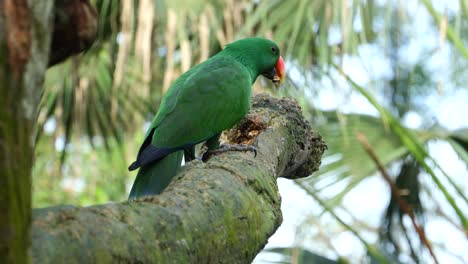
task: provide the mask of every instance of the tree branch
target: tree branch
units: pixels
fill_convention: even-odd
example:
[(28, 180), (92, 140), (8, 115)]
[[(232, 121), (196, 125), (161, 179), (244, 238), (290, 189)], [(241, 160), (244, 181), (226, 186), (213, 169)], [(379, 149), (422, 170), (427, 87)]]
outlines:
[(305, 177), (318, 169), (321, 157), (326, 147), (319, 134), (313, 131), (304, 119), (296, 102), (288, 99), (274, 99), (265, 94), (254, 97), (252, 111), (237, 127), (227, 133), (227, 140), (231, 143), (250, 143), (258, 147), (258, 153), (256, 157), (251, 153), (229, 152), (210, 158), (206, 163), (196, 160), (184, 166), (174, 182), (161, 195), (143, 198), (135, 201), (84, 207), (66, 206), (33, 210), (32, 237), (33, 241), (32, 254), (33, 262), (44, 263), (91, 263), (95, 262), (170, 263), (249, 263), (263, 247), (282, 221), (280, 198), (276, 182), (277, 177), (297, 178)]

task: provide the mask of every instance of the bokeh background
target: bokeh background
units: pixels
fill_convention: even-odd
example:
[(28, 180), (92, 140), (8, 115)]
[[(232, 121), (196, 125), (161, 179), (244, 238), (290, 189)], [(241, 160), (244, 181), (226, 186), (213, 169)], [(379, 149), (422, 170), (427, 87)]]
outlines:
[[(226, 43), (248, 36), (262, 36), (278, 42), (286, 62), (287, 79), (279, 91), (260, 77), (253, 91), (295, 98), (313, 127), (320, 132), (329, 146), (320, 171), (301, 181), (279, 180), (284, 218), (284, 223), (253, 262), (258, 263), (433, 263), (468, 263), (468, 19), (468, 0), (355, 0), (269, 0), (210, 1), (202, 0), (90, 0), (97, 8), (100, 19), (97, 41), (90, 50), (48, 70), (39, 118), (34, 174), (33, 206), (38, 207), (66, 204), (85, 205), (125, 200), (136, 173), (127, 172), (127, 167), (134, 158), (148, 126), (158, 108), (161, 97), (172, 81), (189, 68), (221, 50)], [(359, 134), (368, 141), (378, 160), (372, 160), (357, 138)], [(390, 176), (392, 182), (385, 181), (383, 174)], [(385, 168), (378, 170), (376, 162)], [(392, 194), (391, 187), (399, 190)]]

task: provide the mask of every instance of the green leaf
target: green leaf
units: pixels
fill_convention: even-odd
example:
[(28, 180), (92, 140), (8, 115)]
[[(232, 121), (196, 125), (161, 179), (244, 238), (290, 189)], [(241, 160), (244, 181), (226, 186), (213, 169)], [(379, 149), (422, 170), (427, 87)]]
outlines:
[(454, 140), (449, 140), (449, 142), (455, 151), (458, 155), (460, 159), (462, 159), (467, 165), (468, 163), (468, 152), (466, 148), (465, 148), (456, 141)]
[(461, 128), (463, 129), (459, 129), (452, 132), (450, 132), (449, 137), (452, 140), (458, 143), (465, 151), (466, 152), (468, 152), (468, 128)]

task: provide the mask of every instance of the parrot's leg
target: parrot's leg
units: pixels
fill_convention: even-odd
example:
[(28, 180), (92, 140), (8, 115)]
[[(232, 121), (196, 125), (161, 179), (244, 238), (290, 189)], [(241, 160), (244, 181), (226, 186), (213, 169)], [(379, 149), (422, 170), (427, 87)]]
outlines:
[(220, 148), (220, 143), (219, 139), (221, 135), (221, 133), (219, 133), (210, 138), (206, 141), (202, 148), (200, 160), (204, 161), (208, 160), (208, 158), (212, 156), (211, 152)]
[(254, 152), (254, 154), (255, 158), (257, 154), (257, 149), (255, 146), (242, 144), (233, 145), (225, 144), (220, 145), (219, 140), (219, 138), (220, 134), (210, 139), (209, 139), (206, 144), (208, 148), (206, 152), (203, 155), (202, 160), (204, 161), (208, 160), (211, 156), (220, 154), (225, 152), (232, 151), (241, 151), (245, 152), (250, 151)]
[[(207, 140), (204, 147), (206, 149), (205, 153), (212, 150), (218, 149), (220, 145), (219, 139), (222, 133), (218, 133), (212, 137)], [(185, 148), (184, 151), (184, 158), (185, 162), (189, 162), (197, 158), (196, 156), (195, 149), (195, 145), (193, 145), (193, 146)], [(203, 160), (201, 156), (197, 159)]]
[(227, 144), (222, 144), (219, 148), (214, 150), (208, 151), (207, 152), (212, 155), (216, 155), (222, 153), (230, 151), (240, 151), (245, 152), (250, 151), (254, 152), (254, 156), (256, 157), (257, 153), (257, 149), (256, 147), (252, 145), (240, 144), (233, 145)]
[(186, 163), (191, 161), (195, 159), (196, 158), (195, 153), (195, 145), (184, 149), (184, 159)]
[(214, 136), (207, 140), (205, 144), (207, 148), (207, 152), (218, 149), (220, 147), (220, 143), (219, 139), (221, 135), (221, 133), (219, 133), (215, 135)]

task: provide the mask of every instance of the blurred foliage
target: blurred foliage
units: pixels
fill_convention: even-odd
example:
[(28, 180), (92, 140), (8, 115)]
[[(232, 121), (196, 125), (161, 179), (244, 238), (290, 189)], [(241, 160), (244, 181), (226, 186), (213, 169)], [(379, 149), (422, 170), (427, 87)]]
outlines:
[[(315, 263), (308, 261), (326, 255), (336, 257), (318, 263), (337, 263), (376, 262), (433, 262), (411, 225), (403, 220), (407, 217), (390, 194), (386, 211), (376, 213), (383, 215), (380, 226), (373, 226), (352, 214), (344, 205), (347, 195), (363, 182), (378, 173), (376, 166), (356, 140), (356, 132), (362, 133), (371, 144), (380, 161), (395, 179), (394, 183), (417, 214), (417, 223), (423, 226), (429, 217), (441, 217), (466, 237), (468, 232), (466, 183), (453, 179), (432, 156), (428, 146), (434, 142), (448, 142), (461, 161), (468, 165), (468, 126), (452, 131), (435, 122), (436, 111), (424, 99), (435, 95), (439, 98), (465, 85), (468, 54), (466, 46), (468, 40), (461, 32), (468, 30), (468, 2), (463, 0), (458, 1), (458, 8), (442, 11), (440, 1), (385, 1), (363, 0), (359, 1), (297, 0), (283, 1), (219, 0), (215, 1), (197, 0), (184, 1), (146, 0), (92, 0), (100, 15), (99, 38), (90, 50), (48, 70), (38, 121), (33, 203), (35, 207), (63, 204), (86, 205), (126, 199), (128, 186), (135, 175), (127, 172), (127, 166), (134, 158), (147, 126), (157, 110), (161, 96), (173, 80), (183, 72), (221, 50), (224, 45), (239, 38), (256, 35), (274, 39), (280, 46), (288, 68), (288, 79), (281, 91), (270, 91), (268, 83), (260, 79), (255, 85), (256, 92), (265, 90), (297, 99), (315, 128), (321, 131), (329, 147), (320, 171), (307, 179), (298, 181), (298, 185), (308, 193), (322, 210), (311, 217), (318, 221), (304, 223), (302, 236), (322, 245), (319, 250), (309, 251), (306, 243), (298, 242), (296, 249), (275, 249), (290, 263)], [(350, 231), (367, 253), (357, 256), (342, 255), (330, 241), (332, 236)], [(424, 33), (426, 42), (413, 60), (408, 60), (419, 29)], [(375, 112), (362, 114), (354, 104), (350, 109), (343, 105), (357, 96)], [(318, 107), (323, 91), (332, 91), (334, 107), (326, 111)], [(375, 59), (383, 59), (388, 68), (386, 74), (377, 74), (379, 66), (363, 62), (371, 56)], [(421, 116), (422, 124), (412, 129), (405, 126), (404, 120), (411, 113)], [(419, 28), (416, 13), (429, 16), (429, 24)], [(353, 67), (361, 62), (367, 67), (365, 80)], [(430, 63), (437, 55), (444, 58), (439, 69)], [(310, 233), (310, 226), (322, 229), (320, 237)], [(439, 252), (451, 252), (441, 244), (432, 243)], [(336, 223), (333, 229), (323, 219)], [(443, 202), (444, 208), (430, 206)]]
[(278, 261), (274, 261), (271, 263), (298, 263), (319, 264), (345, 264), (350, 263), (344, 259), (333, 260), (314, 253), (306, 249), (300, 248), (271, 248), (264, 251), (268, 252), (280, 254), (283, 260)]

